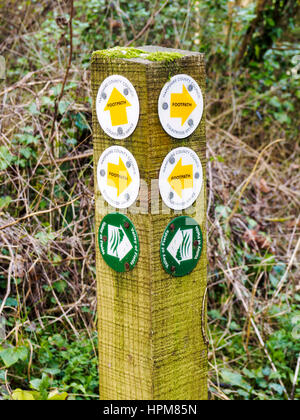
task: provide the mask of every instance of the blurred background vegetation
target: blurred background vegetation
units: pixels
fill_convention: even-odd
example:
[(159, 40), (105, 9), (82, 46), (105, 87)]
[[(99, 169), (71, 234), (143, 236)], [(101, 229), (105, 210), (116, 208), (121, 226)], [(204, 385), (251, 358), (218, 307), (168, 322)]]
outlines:
[(298, 0), (171, 0), (167, 1), (103, 0), (50, 1), (0, 0), (0, 55), (6, 59), (6, 76), (0, 84), (0, 399), (96, 399), (98, 395), (95, 270), (93, 175), (91, 126), (90, 56), (93, 50), (126, 45), (137, 46), (151, 44), (204, 52), (207, 64), (208, 208), (209, 274), (209, 383), (211, 399), (299, 399), (300, 335), (299, 237), (300, 217), (299, 91), (300, 75), (300, 5)]

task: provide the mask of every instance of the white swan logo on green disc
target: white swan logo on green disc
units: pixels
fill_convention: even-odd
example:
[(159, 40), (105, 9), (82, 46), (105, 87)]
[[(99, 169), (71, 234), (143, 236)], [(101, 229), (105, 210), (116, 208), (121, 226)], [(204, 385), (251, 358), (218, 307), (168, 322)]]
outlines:
[(182, 277), (192, 272), (196, 266), (201, 256), (203, 244), (203, 238), (201, 229), (198, 223), (193, 219), (187, 216), (182, 216), (173, 220), (167, 227), (162, 238), (160, 252), (162, 264), (166, 272), (176, 277)]
[(121, 273), (130, 271), (134, 268), (138, 261), (140, 245), (137, 232), (131, 220), (124, 215), (117, 213), (112, 213), (104, 217), (99, 228), (98, 237), (99, 246), (101, 254), (105, 262), (114, 270)]

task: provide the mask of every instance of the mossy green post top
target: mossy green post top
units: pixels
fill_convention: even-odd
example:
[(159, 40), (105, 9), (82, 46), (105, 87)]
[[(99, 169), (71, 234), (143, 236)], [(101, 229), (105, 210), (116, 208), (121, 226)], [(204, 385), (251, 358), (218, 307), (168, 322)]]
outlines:
[(101, 254), (105, 262), (114, 270), (120, 273), (128, 272), (134, 268), (138, 261), (140, 246), (137, 232), (131, 220), (122, 214), (116, 213), (106, 215), (100, 225), (98, 235), (99, 246)]
[(158, 110), (160, 121), (165, 131), (171, 136), (178, 139), (182, 139), (191, 135), (197, 128), (202, 118), (204, 105), (203, 97), (201, 89), (196, 81), (190, 76), (184, 74), (180, 74), (171, 78), (171, 80), (164, 85), (159, 98)]
[(114, 139), (124, 139), (130, 136), (134, 131), (138, 123), (140, 112), (140, 107), (137, 93), (134, 87), (130, 81), (124, 77), (119, 75), (113, 75), (104, 80), (99, 89), (96, 102), (96, 110), (99, 123), (106, 134)]
[(160, 250), (161, 260), (164, 268), (166, 272), (176, 277), (182, 277), (192, 272), (196, 266), (201, 256), (203, 244), (203, 237), (201, 229), (198, 223), (190, 217), (186, 216), (182, 216), (173, 220), (167, 227), (162, 237)]

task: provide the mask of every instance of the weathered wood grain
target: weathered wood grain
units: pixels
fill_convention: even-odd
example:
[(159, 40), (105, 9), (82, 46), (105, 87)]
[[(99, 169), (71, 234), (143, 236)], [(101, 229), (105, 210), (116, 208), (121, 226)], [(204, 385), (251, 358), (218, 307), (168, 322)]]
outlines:
[[(96, 168), (100, 156), (105, 149), (116, 144), (127, 148), (134, 156), (139, 166), (141, 176), (150, 191), (142, 194), (150, 211), (143, 214), (132, 214), (129, 208), (125, 213), (133, 222), (138, 232), (140, 243), (140, 255), (138, 263), (132, 272), (123, 274), (116, 273), (106, 265), (100, 254), (97, 241), (97, 252), (96, 256), (98, 300), (100, 398), (104, 400), (113, 399), (141, 400), (207, 399), (207, 346), (205, 334), (206, 310), (205, 298), (207, 276), (206, 241), (206, 178), (205, 174), (206, 152), (205, 113), (198, 129), (187, 139), (177, 141), (164, 132), (158, 117), (158, 99), (162, 88), (171, 76), (181, 73), (188, 74), (199, 83), (205, 98), (205, 71), (203, 55), (183, 51), (183, 57), (174, 63), (152, 62), (138, 58), (132, 59), (104, 58), (94, 53), (92, 62), (93, 119), (96, 213), (96, 232), (104, 215), (115, 210), (103, 204), (96, 180)], [(160, 167), (166, 155), (173, 149), (180, 146), (191, 147), (200, 157), (204, 171), (204, 181), (201, 194), (195, 205), (188, 210), (188, 214), (196, 219), (202, 228), (204, 239), (204, 246), (199, 264), (190, 275), (180, 278), (171, 277), (163, 269), (160, 259), (160, 243), (164, 230), (169, 222), (178, 215), (187, 213), (167, 210), (159, 197), (159, 212), (150, 213), (158, 204), (151, 201), (151, 183), (157, 186)], [(119, 141), (109, 138), (100, 127), (96, 116), (95, 103), (98, 90), (103, 80), (113, 74), (125, 75), (135, 87), (139, 97), (141, 109), (139, 124), (131, 137)], [(142, 47), (148, 50), (154, 47)], [(173, 50), (159, 49), (168, 52)]]

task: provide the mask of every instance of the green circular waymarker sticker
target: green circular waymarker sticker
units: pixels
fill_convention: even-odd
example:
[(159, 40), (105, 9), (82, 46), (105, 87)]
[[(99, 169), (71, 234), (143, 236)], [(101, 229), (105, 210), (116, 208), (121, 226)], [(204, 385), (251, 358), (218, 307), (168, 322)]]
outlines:
[(162, 237), (160, 250), (161, 260), (165, 271), (170, 274), (177, 277), (181, 277), (191, 273), (196, 266), (200, 258), (203, 245), (203, 237), (201, 229), (198, 223), (190, 217), (186, 216), (182, 216), (173, 220), (167, 227)]
[(125, 215), (117, 213), (113, 213), (105, 216), (100, 225), (98, 234), (99, 248), (104, 260), (111, 268), (120, 273), (127, 272), (133, 269), (137, 263), (139, 255), (140, 246), (139, 245), (138, 235), (132, 222)]

